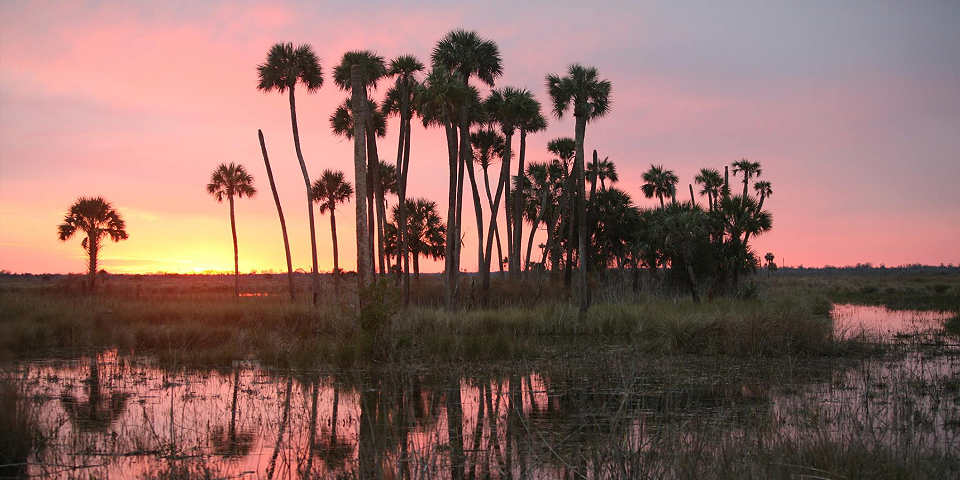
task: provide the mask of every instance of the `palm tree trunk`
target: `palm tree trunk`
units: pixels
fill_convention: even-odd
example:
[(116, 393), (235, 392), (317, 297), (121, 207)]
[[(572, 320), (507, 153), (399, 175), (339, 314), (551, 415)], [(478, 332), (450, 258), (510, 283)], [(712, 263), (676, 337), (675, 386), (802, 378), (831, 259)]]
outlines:
[(478, 246), (478, 273), (483, 267), (484, 253), (483, 230), (483, 217), (482, 206), (475, 175), (473, 162), (471, 160), (467, 167), (467, 171), (471, 185), (475, 211), (475, 215), (477, 224)]
[(380, 164), (376, 139), (376, 132), (373, 125), (369, 105), (365, 102), (363, 111), (367, 133), (366, 139), (368, 151), (368, 162), (372, 173), (373, 191), (375, 197), (374, 202), (376, 209), (377, 249), (377, 257), (380, 276), (386, 275), (385, 261), (384, 238), (384, 224), (385, 216), (383, 187), (380, 176)]
[[(593, 165), (594, 169), (598, 174), (593, 176), (591, 183), (591, 191), (589, 199), (590, 204), (587, 219), (588, 230), (586, 236), (588, 244), (592, 238), (593, 221), (596, 215), (596, 203), (595, 198), (597, 190), (597, 180), (599, 176), (599, 168), (597, 151), (593, 149)], [(587, 255), (583, 257), (584, 264), (586, 263), (588, 269), (592, 264), (592, 259), (588, 248)]]
[(548, 234), (544, 255), (541, 261), (545, 262), (547, 253), (551, 256), (551, 270), (555, 270), (559, 263), (561, 254), (557, 252), (556, 244), (557, 240), (563, 233), (558, 229), (562, 228), (561, 217), (566, 211), (569, 200), (569, 194), (573, 187), (572, 182), (572, 171), (567, 171), (566, 164), (564, 167), (564, 184), (562, 188), (562, 193), (559, 206), (549, 225), (547, 230)]
[(688, 184), (691, 198), (691, 204), (695, 207), (696, 205), (693, 187), (692, 188), (692, 184)]
[(400, 253), (403, 262), (402, 283), (402, 308), (406, 308), (409, 303), (410, 289), (410, 272), (409, 249), (407, 232), (406, 191), (409, 165), (410, 149), (410, 112), (408, 87), (405, 82), (402, 88), (401, 119), (403, 155), (403, 161), (397, 163), (400, 171), (398, 190), (399, 201), (398, 216), (398, 238), (400, 242)]
[[(511, 154), (511, 150), (512, 132), (505, 132), (505, 141), (503, 159), (501, 166), (501, 174), (493, 204), (491, 208), (491, 215), (495, 216), (499, 209), (500, 201), (505, 189), (509, 183), (509, 167), (508, 160)], [(496, 220), (491, 220), (488, 231), (484, 261), (484, 266), (482, 271), (481, 286), (482, 291), (486, 294), (488, 292), (490, 283), (490, 272), (492, 252), (493, 238), (495, 230)], [(508, 256), (510, 251), (508, 243)]]
[(418, 281), (419, 279), (419, 253), (417, 252), (411, 252), (411, 253), (413, 260), (413, 266), (414, 276)]
[(579, 309), (581, 315), (586, 314), (590, 301), (587, 280), (587, 266), (586, 262), (588, 258), (587, 247), (587, 225), (585, 195), (585, 175), (583, 146), (584, 142), (586, 123), (586, 118), (576, 116), (576, 166), (578, 182), (578, 190), (577, 209), (580, 215), (579, 222), (579, 283), (580, 298)]
[(549, 188), (545, 185), (544, 191), (542, 195), (541, 206), (540, 210), (533, 224), (529, 238), (527, 252), (525, 262), (525, 270), (529, 270), (529, 266), (535, 234), (540, 222), (541, 222), (546, 211), (546, 206), (549, 195)]
[[(368, 276), (371, 268), (371, 253), (369, 249), (367, 211), (366, 203), (368, 188), (367, 182), (365, 129), (363, 124), (359, 122), (354, 122), (354, 157), (356, 194), (356, 226), (358, 283), (360, 288), (368, 285), (370, 280)], [(362, 86), (359, 66), (355, 65), (351, 67), (352, 87), (352, 103), (353, 111), (361, 111), (362, 105), (366, 104), (365, 91)]]
[[(512, 219), (513, 237), (512, 241), (513, 249), (511, 252), (509, 263), (510, 277), (514, 279), (519, 279), (521, 268), (520, 260), (521, 256), (522, 228), (523, 202), (522, 191), (518, 191), (514, 194)], [(526, 146), (526, 128), (520, 127), (520, 147), (518, 159), (517, 178), (524, 179), (525, 148)], [(522, 188), (523, 182), (522, 179), (520, 183), (520, 188)]]
[(338, 257), (338, 250), (337, 231), (334, 206), (335, 207), (334, 201), (330, 201), (329, 205), (331, 225), (332, 242), (333, 252), (333, 277), (335, 293), (335, 298), (338, 304), (339, 303), (340, 295), (340, 277)]
[(310, 237), (312, 253), (312, 272), (313, 304), (316, 305), (319, 301), (319, 280), (317, 254), (313, 201), (310, 181), (300, 145), (298, 126), (296, 114), (294, 87), (290, 87), (289, 92), (289, 99), (291, 114), (291, 121), (296, 153), (301, 167), (302, 174), (304, 178), (307, 194)]
[(750, 176), (748, 172), (744, 172), (744, 179), (743, 183), (744, 185), (743, 190), (743, 194), (742, 196), (744, 200), (746, 200), (748, 193), (748, 185)]
[(281, 227), (285, 250), (288, 273), (289, 293), (292, 301), (295, 301), (295, 295), (292, 262), (287, 231), (280, 201), (269, 161), (262, 131), (258, 129), (258, 135), (264, 160), (269, 181), (277, 209)]
[(456, 222), (457, 218), (457, 194), (458, 156), (457, 131), (446, 110), (443, 114), (448, 146), (449, 174), (449, 188), (447, 222), (447, 234), (445, 244), (445, 307), (452, 310), (455, 306), (455, 286), (458, 280), (458, 266), (454, 267), (455, 240), (459, 238)]
[(93, 229), (88, 232), (88, 242), (89, 270), (89, 290), (91, 294), (94, 294), (96, 290), (96, 280), (98, 261), (99, 233), (98, 229)]
[[(501, 172), (506, 172), (506, 177), (504, 189), (504, 201), (505, 231), (507, 239), (507, 248), (508, 268), (510, 268), (510, 278), (513, 278), (514, 271), (510, 266), (512, 259), (514, 249), (513, 238), (513, 228), (511, 206), (513, 205), (512, 201), (512, 186), (510, 180), (510, 166), (511, 156), (506, 154), (507, 150), (505, 142), (505, 147), (504, 154), (501, 165)], [(512, 131), (510, 135), (505, 135), (505, 140), (512, 143)], [(503, 182), (504, 175), (502, 173), (500, 182)]]
[[(495, 235), (498, 258), (498, 268), (502, 279), (503, 271), (503, 264), (501, 260), (502, 258), (502, 252), (501, 241), (499, 233), (498, 224), (496, 215), (491, 215), (490, 221), (493, 225)], [(488, 173), (487, 168), (483, 168), (485, 189), (491, 213), (496, 211), (490, 189)]]
[(664, 208), (665, 206), (665, 204), (664, 199), (662, 194), (658, 194), (658, 197), (661, 203), (661, 208)]
[(233, 195), (229, 195), (230, 216), (233, 241), (234, 253), (235, 275), (235, 296), (239, 297), (239, 279), (238, 256), (238, 246), (236, 230), (234, 207), (234, 199)]
[(686, 269), (688, 276), (689, 288), (692, 298), (695, 303), (699, 303), (700, 301), (697, 289), (696, 279), (694, 273), (694, 271), (690, 263), (689, 257), (686, 262)]
[(725, 199), (729, 197), (730, 190), (729, 183), (729, 166), (724, 166), (724, 178), (723, 195)]

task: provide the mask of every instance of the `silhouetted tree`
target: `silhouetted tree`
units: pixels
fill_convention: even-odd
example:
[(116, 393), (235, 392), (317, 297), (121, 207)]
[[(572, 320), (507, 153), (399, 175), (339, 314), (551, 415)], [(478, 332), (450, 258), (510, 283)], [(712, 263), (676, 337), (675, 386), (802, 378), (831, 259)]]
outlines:
[(208, 193), (214, 196), (218, 202), (222, 202), (225, 196), (228, 200), (230, 208), (230, 216), (234, 250), (235, 282), (235, 295), (239, 296), (238, 244), (237, 239), (235, 216), (235, 205), (234, 198), (252, 197), (256, 195), (256, 190), (253, 184), (253, 177), (247, 173), (244, 166), (232, 163), (228, 164), (220, 164), (212, 174), (211, 179), (206, 188)]
[(87, 235), (81, 243), (88, 257), (89, 271), (89, 289), (91, 293), (95, 292), (97, 268), (99, 261), (102, 239), (108, 237), (115, 242), (128, 239), (128, 235), (125, 229), (125, 223), (120, 214), (113, 208), (112, 204), (100, 197), (80, 197), (69, 209), (62, 224), (58, 227), (60, 241), (65, 241), (73, 237), (78, 231)]
[(280, 93), (288, 92), (292, 128), (295, 148), (304, 179), (307, 197), (312, 256), (313, 303), (317, 304), (319, 300), (319, 279), (314, 216), (310, 181), (300, 144), (295, 101), (295, 88), (298, 83), (302, 84), (309, 93), (314, 93), (323, 86), (323, 75), (319, 59), (311, 46), (306, 44), (294, 47), (292, 43), (279, 43), (272, 46), (267, 56), (265, 63), (258, 65), (258, 89), (265, 92), (276, 91)]
[(327, 169), (322, 173), (321, 177), (314, 182), (312, 189), (312, 196), (318, 204), (321, 215), (328, 212), (330, 213), (334, 265), (333, 270), (336, 297), (339, 301), (340, 289), (340, 275), (338, 249), (338, 241), (335, 210), (337, 205), (347, 202), (354, 195), (354, 190), (349, 181), (345, 180), (345, 174), (341, 171), (334, 171)]

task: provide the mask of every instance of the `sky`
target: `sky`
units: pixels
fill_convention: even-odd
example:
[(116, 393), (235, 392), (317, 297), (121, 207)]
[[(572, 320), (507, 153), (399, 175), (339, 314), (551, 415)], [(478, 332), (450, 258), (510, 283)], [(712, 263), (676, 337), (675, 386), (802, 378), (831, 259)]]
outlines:
[[(352, 180), (352, 143), (331, 134), (328, 117), (345, 96), (328, 76), (346, 50), (371, 49), (388, 58), (411, 53), (427, 63), (434, 43), (452, 28), (471, 29), (499, 44), (505, 72), (496, 85), (529, 88), (549, 111), (543, 77), (576, 62), (596, 67), (612, 84), (612, 113), (587, 126), (585, 148), (616, 163), (622, 188), (641, 206), (655, 205), (640, 194), (640, 173), (654, 163), (676, 171), (682, 193), (701, 167), (719, 168), (741, 158), (762, 162), (762, 178), (771, 182), (774, 193), (763, 205), (773, 214), (773, 230), (752, 242), (757, 253), (773, 252), (780, 264), (812, 266), (857, 264), (960, 264), (960, 2), (813, 1), (795, 2), (548, 2), (28, 2), (0, 0), (0, 269), (35, 273), (84, 272), (85, 261), (79, 238), (60, 243), (55, 232), (69, 206), (80, 196), (104, 196), (126, 219), (130, 240), (105, 246), (101, 267), (117, 273), (232, 271), (229, 210), (204, 191), (212, 171), (222, 162), (242, 163), (254, 177), (259, 195), (236, 202), (241, 271), (285, 269), (281, 232), (255, 132), (264, 132), (289, 231), (294, 268), (311, 269), (306, 196), (293, 145), (287, 97), (256, 90), (256, 68), (274, 42), (311, 43), (321, 58), (327, 82), (315, 95), (298, 90), (297, 108), (304, 158), (312, 178), (326, 169), (344, 170)], [(446, 216), (447, 167), (443, 132), (413, 124), (409, 196), (434, 199)], [(528, 137), (527, 161), (548, 160), (547, 141), (574, 133), (573, 120), (551, 117), (548, 130)], [(341, 268), (356, 267), (353, 203), (342, 206), (337, 215)], [(462, 269), (476, 271), (476, 230), (471, 200), (464, 208)], [(333, 266), (329, 216), (316, 214), (320, 271)], [(392, 118), (378, 151), (383, 159), (396, 159), (397, 121)], [(422, 271), (441, 271), (443, 262), (423, 262)]]

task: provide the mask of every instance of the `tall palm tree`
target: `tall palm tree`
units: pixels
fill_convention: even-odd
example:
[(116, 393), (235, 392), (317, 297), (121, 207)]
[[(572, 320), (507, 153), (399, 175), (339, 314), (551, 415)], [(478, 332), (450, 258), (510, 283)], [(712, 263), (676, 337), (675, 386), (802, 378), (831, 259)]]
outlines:
[(336, 297), (339, 301), (340, 287), (340, 271), (338, 259), (338, 242), (335, 212), (336, 205), (347, 202), (354, 194), (353, 186), (346, 180), (343, 172), (326, 169), (314, 183), (312, 189), (313, 198), (319, 205), (320, 215), (330, 212), (331, 230), (334, 262), (333, 273)]
[[(517, 178), (524, 177), (526, 142), (526, 134), (541, 132), (547, 128), (547, 121), (541, 111), (541, 105), (533, 96), (531, 92), (524, 90), (522, 95), (519, 99), (520, 120), (518, 124), (520, 139), (517, 174)], [(519, 278), (521, 267), (522, 220), (524, 203), (522, 195), (515, 195), (512, 222), (514, 227), (512, 244), (514, 245), (513, 256), (510, 260), (510, 272), (512, 278)]]
[(295, 301), (295, 292), (293, 274), (292, 262), (286, 225), (278, 193), (272, 172), (262, 131), (258, 129), (258, 136), (271, 189), (277, 209), (280, 222), (285, 251), (288, 274), (288, 284), (291, 301)]
[[(413, 114), (414, 97), (418, 83), (416, 75), (423, 71), (425, 67), (414, 55), (402, 55), (392, 60), (387, 74), (396, 77), (395, 84), (387, 93), (382, 110), (388, 114), (397, 111), (400, 116), (400, 127), (397, 157), (398, 181), (398, 200), (401, 205), (405, 204), (410, 154), (410, 124)], [(405, 209), (401, 209), (398, 221), (400, 235), (399, 239), (400, 257), (402, 261), (403, 278), (402, 283), (402, 306), (406, 307), (409, 302), (410, 276), (410, 266), (407, 241), (404, 234), (407, 222)], [(398, 97), (399, 101), (392, 103), (396, 107), (391, 108), (388, 99)]]
[[(368, 174), (367, 183), (370, 188), (364, 193), (369, 201), (367, 224), (373, 240), (373, 231), (377, 232), (377, 256), (380, 275), (385, 274), (385, 263), (383, 237), (383, 226), (385, 215), (382, 207), (383, 201), (383, 193), (380, 189), (379, 158), (377, 148), (374, 120), (372, 106), (377, 104), (367, 101), (361, 102), (366, 134), (367, 164)], [(379, 81), (387, 75), (386, 65), (383, 57), (369, 50), (346, 51), (338, 65), (334, 68), (333, 77), (335, 83), (342, 91), (352, 91), (352, 67), (357, 66), (361, 75), (359, 81), (365, 101), (371, 97), (372, 90), (376, 90)]]
[(695, 177), (695, 182), (702, 187), (699, 193), (707, 196), (708, 200), (709, 209), (713, 211), (722, 193), (724, 182), (723, 178), (718, 170), (709, 168), (703, 168)]
[(744, 158), (740, 160), (733, 162), (732, 166), (733, 166), (732, 172), (735, 176), (739, 174), (743, 174), (743, 197), (746, 198), (748, 194), (748, 186), (751, 178), (760, 176), (762, 173), (761, 164), (758, 162), (752, 162)]
[(755, 191), (760, 198), (757, 207), (756, 212), (760, 212), (762, 208), (765, 198), (772, 196), (773, 192), (771, 184), (769, 181), (759, 181), (754, 184)]
[(253, 183), (253, 177), (247, 173), (244, 166), (232, 163), (228, 164), (220, 164), (212, 174), (211, 179), (206, 188), (208, 193), (214, 196), (218, 202), (222, 202), (224, 197), (228, 198), (230, 209), (230, 216), (234, 250), (235, 278), (235, 295), (239, 297), (239, 283), (238, 250), (235, 217), (234, 198), (253, 197), (257, 193)]
[(313, 303), (317, 304), (319, 300), (319, 280), (314, 215), (310, 181), (300, 144), (295, 101), (295, 88), (298, 83), (304, 86), (309, 93), (314, 93), (323, 86), (323, 75), (319, 59), (311, 46), (306, 44), (294, 47), (292, 43), (279, 43), (273, 45), (268, 53), (266, 61), (258, 66), (258, 89), (265, 92), (276, 91), (280, 93), (288, 92), (292, 128), (295, 147), (307, 193), (312, 255)]
[[(575, 63), (570, 65), (565, 76), (550, 73), (546, 77), (546, 85), (553, 104), (553, 112), (559, 120), (566, 112), (572, 109), (576, 122), (575, 132), (576, 148), (575, 166), (578, 186), (579, 238), (579, 251), (581, 260), (587, 258), (587, 227), (585, 195), (584, 142), (586, 124), (604, 116), (610, 111), (610, 102), (611, 82), (600, 78), (596, 68), (583, 66)], [(585, 314), (590, 302), (587, 281), (587, 266), (585, 262), (580, 262), (580, 312)]]
[(89, 292), (94, 293), (96, 285), (96, 277), (102, 239), (109, 237), (115, 242), (128, 239), (128, 235), (125, 229), (125, 223), (120, 214), (113, 208), (112, 204), (101, 197), (80, 197), (69, 209), (64, 218), (64, 222), (58, 227), (60, 241), (65, 241), (71, 238), (78, 232), (83, 232), (86, 236), (82, 242), (83, 247), (89, 260)]
[[(471, 77), (475, 77), (488, 86), (493, 87), (496, 79), (502, 74), (502, 64), (499, 49), (495, 42), (482, 38), (475, 31), (453, 30), (439, 40), (432, 53), (431, 57), (434, 64), (446, 69), (458, 77), (465, 86), (469, 87)], [(447, 308), (453, 309), (456, 304), (456, 293), (458, 288), (459, 252), (459, 224), (448, 215), (448, 237), (455, 240), (447, 243), (455, 258), (447, 260), (447, 287), (446, 298)], [(463, 98), (460, 105), (459, 118), (459, 169), (465, 168), (468, 162), (473, 161), (470, 143), (470, 98)]]
[[(473, 95), (473, 91), (443, 66), (434, 65), (423, 83), (417, 90), (415, 97), (416, 106), (421, 115), (424, 127), (442, 126), (446, 134), (449, 168), (448, 211), (447, 234), (452, 237), (450, 228), (455, 225), (457, 214), (457, 189), (459, 169), (459, 160), (457, 126), (458, 111), (465, 98)], [(445, 246), (445, 298), (447, 305), (451, 305), (454, 285), (450, 275), (453, 258), (454, 242), (447, 242)]]
[[(381, 160), (379, 165), (380, 175), (380, 183), (379, 187), (383, 193), (382, 206), (384, 212), (389, 212), (388, 207), (387, 196), (392, 194), (397, 196), (398, 179), (396, 166), (388, 162)], [(385, 253), (386, 271), (388, 272), (392, 271), (390, 255)], [(400, 265), (398, 258), (398, 266)], [(384, 227), (387, 226), (385, 222)]]
[(601, 159), (595, 167), (592, 163), (586, 166), (586, 177), (591, 182), (599, 180), (601, 190), (606, 190), (605, 181), (610, 179), (611, 183), (618, 183), (619, 179), (614, 162), (609, 161), (609, 157), (605, 157), (602, 161)]
[[(501, 197), (506, 196), (508, 200), (504, 203), (509, 207), (510, 185), (510, 162), (512, 158), (512, 138), (519, 124), (525, 120), (523, 106), (528, 91), (511, 87), (492, 90), (484, 103), (488, 121), (499, 126), (504, 138), (503, 153), (501, 157), (501, 172), (491, 210), (491, 216), (496, 216), (499, 209)], [(484, 266), (481, 272), (482, 278), (482, 289), (486, 292), (489, 288), (489, 280), (490, 264), (492, 253), (492, 243), (495, 223), (491, 222), (488, 232), (484, 257)], [(511, 212), (507, 206), (505, 222), (506, 232), (508, 240), (507, 245), (508, 258), (512, 259), (514, 250), (511, 217)], [(510, 275), (516, 274), (516, 269)]]
[(676, 185), (679, 180), (676, 174), (671, 170), (667, 170), (661, 165), (655, 165), (651, 164), (650, 168), (642, 174), (642, 179), (644, 183), (641, 187), (642, 192), (646, 198), (653, 198), (655, 195), (660, 201), (662, 209), (665, 205), (664, 197), (675, 197), (676, 193)]

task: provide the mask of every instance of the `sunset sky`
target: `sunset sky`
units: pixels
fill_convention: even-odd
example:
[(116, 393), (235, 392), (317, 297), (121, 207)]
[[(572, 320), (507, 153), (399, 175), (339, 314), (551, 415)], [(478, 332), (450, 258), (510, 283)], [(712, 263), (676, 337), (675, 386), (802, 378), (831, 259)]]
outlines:
[[(102, 266), (112, 272), (233, 270), (228, 208), (204, 192), (211, 172), (221, 162), (240, 162), (254, 175), (260, 195), (236, 202), (241, 271), (285, 268), (281, 232), (255, 133), (263, 128), (289, 228), (294, 266), (309, 270), (310, 251), (304, 188), (293, 146), (286, 96), (256, 91), (256, 66), (275, 42), (310, 43), (321, 57), (327, 82), (317, 94), (297, 91), (299, 125), (306, 164), (314, 179), (326, 168), (344, 170), (352, 181), (352, 143), (332, 135), (327, 117), (346, 96), (328, 76), (346, 50), (371, 48), (387, 58), (413, 53), (426, 63), (435, 41), (454, 28), (472, 29), (499, 44), (505, 71), (497, 86), (528, 87), (547, 108), (544, 74), (562, 72), (571, 61), (594, 66), (612, 83), (612, 114), (587, 126), (586, 147), (617, 163), (621, 187), (641, 206), (655, 205), (639, 193), (640, 173), (655, 162), (678, 173), (682, 198), (700, 167), (719, 167), (743, 157), (760, 162), (775, 194), (764, 204), (774, 215), (774, 229), (754, 242), (757, 253), (773, 252), (786, 265), (960, 263), (960, 2), (702, 2), (682, 7), (666, 2), (638, 6), (630, 2), (472, 2), (460, 6), (454, 2), (28, 2), (0, 1), (0, 269), (22, 272), (80, 272), (86, 269), (79, 238), (61, 244), (55, 232), (67, 208), (80, 196), (105, 196), (126, 218), (130, 240), (106, 246)], [(435, 199), (446, 215), (446, 154), (442, 130), (425, 130), (414, 121), (409, 195)], [(528, 138), (528, 161), (547, 160), (546, 143), (557, 136), (573, 136), (573, 118), (552, 118), (548, 130)], [(356, 266), (352, 202), (337, 212), (342, 267)], [(462, 269), (476, 270), (476, 235), (471, 200), (464, 209)], [(316, 215), (321, 271), (332, 268), (329, 216)], [(396, 159), (397, 123), (393, 118), (379, 147), (382, 159)], [(426, 262), (424, 271), (440, 271), (442, 263)]]

